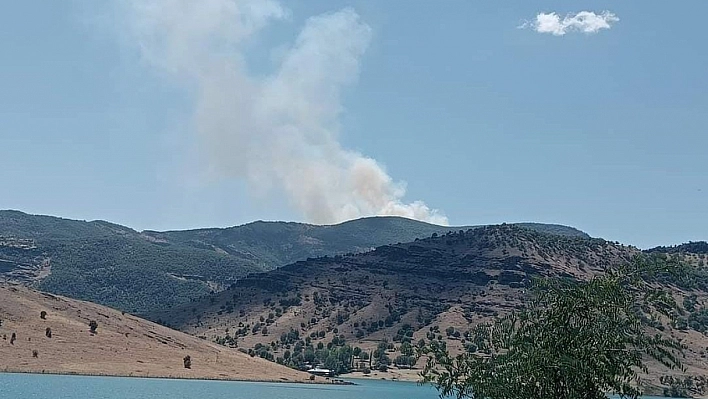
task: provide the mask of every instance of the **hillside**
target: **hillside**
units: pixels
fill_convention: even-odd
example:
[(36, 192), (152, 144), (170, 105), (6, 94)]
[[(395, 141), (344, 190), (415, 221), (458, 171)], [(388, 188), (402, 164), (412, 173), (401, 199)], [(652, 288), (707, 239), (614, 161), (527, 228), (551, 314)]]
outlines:
[[(260, 221), (234, 227), (162, 232), (144, 231), (144, 235), (160, 241), (203, 249), (207, 248), (231, 254), (253, 256), (259, 260), (266, 270), (271, 270), (306, 258), (348, 253), (368, 251), (378, 246), (429, 237), (433, 234), (442, 234), (452, 231), (473, 229), (482, 226), (447, 227), (399, 217), (369, 217), (345, 222), (340, 224), (323, 226), (289, 222), (268, 222)], [(559, 225), (535, 223), (520, 223), (516, 225), (542, 232), (572, 237), (590, 238), (586, 233), (571, 227)]]
[[(394, 314), (396, 319), (414, 318), (421, 329), (437, 317), (453, 308), (465, 310), (469, 317), (479, 314), (491, 314), (514, 305), (513, 301), (494, 300), (524, 287), (533, 275), (585, 276), (602, 271), (605, 266), (626, 260), (639, 251), (634, 248), (618, 245), (603, 240), (555, 236), (512, 225), (500, 225), (450, 233), (412, 242), (381, 246), (367, 253), (340, 255), (302, 261), (265, 273), (252, 274), (238, 281), (223, 292), (209, 297), (197, 305), (206, 307), (195, 310), (195, 303), (166, 312), (163, 320), (192, 332), (201, 333), (210, 328), (238, 324), (253, 326), (253, 319), (280, 309), (281, 317), (287, 316), (279, 302), (301, 302), (297, 317), (271, 318), (278, 329), (301, 328), (300, 323), (307, 319), (309, 325), (303, 332), (336, 327), (337, 313), (347, 320), (344, 337), (351, 338), (362, 332), (364, 337), (394, 336), (396, 331), (387, 331), (390, 327), (376, 330), (356, 328), (352, 323), (377, 322), (384, 304), (386, 316)], [(309, 322), (313, 315), (317, 320), (316, 324)]]
[[(231, 228), (160, 232), (150, 231), (138, 232), (126, 227), (103, 221), (86, 222), (47, 216), (30, 215), (16, 211), (0, 211), (0, 279), (24, 283), (46, 291), (86, 300), (139, 314), (188, 303), (213, 291), (220, 291), (248, 273), (267, 271), (296, 261), (318, 256), (367, 251), (374, 247), (391, 243), (408, 241), (460, 228), (438, 226), (407, 219), (390, 217), (360, 219), (332, 226), (316, 226), (298, 223), (272, 222), (257, 222)], [(555, 225), (527, 224), (536, 230), (582, 236), (586, 235), (573, 228)]]
[[(551, 235), (512, 225), (501, 225), (456, 232), (407, 243), (382, 246), (368, 253), (309, 259), (270, 272), (252, 275), (238, 281), (227, 290), (179, 309), (152, 315), (155, 320), (209, 340), (250, 349), (253, 353), (297, 368), (310, 361), (337, 365), (329, 359), (349, 347), (373, 354), (383, 343), (391, 363), (406, 362), (406, 343), (414, 344), (435, 339), (447, 341), (450, 347), (463, 351), (474, 345), (465, 338), (475, 324), (522, 306), (530, 280), (535, 276), (585, 278), (604, 271), (608, 266), (621, 264), (641, 253), (638, 249), (602, 240)], [(705, 360), (708, 341), (702, 333), (708, 331), (704, 274), (700, 281), (692, 280), (676, 291), (677, 298), (685, 307), (685, 313), (671, 332), (685, 339), (690, 348), (687, 359), (688, 369), (694, 371), (708, 367)], [(364, 368), (373, 366), (364, 360)], [(652, 374), (655, 383), (660, 374)], [(358, 361), (353, 369), (361, 368)]]
[(661, 246), (649, 249), (647, 252), (654, 253), (659, 253), (678, 254), (682, 253), (703, 254), (708, 254), (708, 242), (704, 241), (698, 241), (696, 242), (690, 242), (678, 245), (670, 246)]
[[(101, 221), (87, 222), (44, 216), (36, 216), (14, 211), (0, 211), (0, 272), (5, 279), (35, 286), (43, 290), (95, 302), (133, 312), (139, 312), (174, 303), (184, 303), (197, 296), (207, 294), (212, 286), (234, 280), (250, 272), (263, 270), (254, 260), (241, 256), (221, 254), (211, 250), (165, 245), (147, 240), (139, 233), (129, 228)], [(200, 279), (186, 279), (179, 276), (197, 275)]]
[[(625, 261), (638, 252), (635, 248), (618, 245), (603, 240), (554, 236), (511, 225), (501, 225), (451, 233), (407, 243), (382, 246), (370, 252), (301, 261), (270, 272), (252, 275), (238, 281), (226, 291), (171, 311), (151, 315), (152, 319), (207, 339), (231, 342), (234, 336), (240, 347), (250, 348), (275, 341), (292, 330), (302, 337), (313, 337), (313, 345), (319, 342), (328, 343), (335, 338), (370, 349), (382, 340), (400, 341), (402, 331), (414, 342), (427, 337), (431, 328), (437, 326), (440, 332), (451, 326), (463, 333), (475, 323), (514, 308), (522, 303), (524, 289), (534, 275), (582, 277), (601, 272), (607, 265)], [(285, 353), (281, 347), (272, 356)]]
[[(200, 339), (103, 306), (35, 291), (20, 286), (0, 285), (0, 371), (158, 377), (274, 381), (309, 381), (309, 375)], [(98, 323), (95, 335), (90, 332), (89, 323), (92, 319)], [(191, 360), (191, 369), (185, 369), (183, 358), (189, 354)], [(45, 319), (40, 318), (42, 311), (46, 312)], [(47, 333), (47, 329), (51, 329), (51, 338)], [(11, 341), (14, 333), (17, 340)]]

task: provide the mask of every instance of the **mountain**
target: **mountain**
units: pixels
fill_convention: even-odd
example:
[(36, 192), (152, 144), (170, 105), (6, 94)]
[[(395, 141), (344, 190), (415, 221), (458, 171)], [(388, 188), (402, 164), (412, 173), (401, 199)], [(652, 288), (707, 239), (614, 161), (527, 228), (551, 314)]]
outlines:
[[(251, 272), (264, 270), (252, 259), (244, 256), (223, 254), (210, 250), (178, 246), (152, 241), (130, 228), (102, 221), (85, 222), (45, 216), (34, 216), (15, 211), (1, 211), (0, 217), (0, 270), (5, 278), (34, 285), (42, 290), (88, 300), (132, 312), (158, 308), (166, 304), (183, 303), (209, 292), (211, 286), (234, 280)], [(182, 276), (199, 276), (192, 280)]]
[[(342, 329), (346, 339), (394, 337), (399, 321), (406, 320), (421, 329), (439, 317), (445, 318), (448, 313), (461, 311), (471, 319), (478, 314), (493, 314), (517, 304), (509, 295), (515, 295), (527, 286), (531, 277), (541, 275), (552, 276), (583, 277), (602, 272), (607, 266), (624, 262), (639, 253), (638, 249), (596, 239), (552, 235), (513, 225), (499, 225), (451, 232), (409, 242), (382, 246), (365, 253), (329, 256), (301, 261), (268, 272), (252, 274), (237, 281), (226, 290), (196, 302), (164, 312), (154, 313), (152, 317), (189, 332), (198, 334), (219, 332), (224, 327), (239, 325), (252, 326), (263, 316), (279, 326), (273, 330), (276, 337), (280, 330), (303, 329), (304, 333), (334, 328), (346, 320)], [(354, 323), (370, 326), (380, 320), (386, 325), (382, 328), (354, 328)], [(298, 302), (296, 318), (285, 310)], [(281, 315), (276, 318), (268, 316), (274, 312)], [(258, 342), (261, 334), (255, 334)]]
[[(530, 281), (537, 275), (584, 279), (643, 254), (682, 260), (694, 266), (692, 273), (660, 282), (673, 291), (682, 308), (677, 320), (663, 332), (681, 338), (688, 348), (685, 362), (691, 375), (708, 368), (708, 268), (704, 242), (656, 248), (647, 251), (595, 238), (570, 227), (530, 223), (489, 226), (443, 227), (396, 217), (365, 218), (330, 226), (260, 221), (236, 227), (163, 232), (135, 230), (103, 221), (85, 222), (0, 210), (0, 276), (59, 292), (133, 309), (162, 324), (190, 334), (296, 368), (321, 363), (340, 370), (365, 369), (364, 353), (389, 356), (405, 370), (411, 363), (405, 344), (434, 339), (446, 341), (453, 350), (470, 350), (474, 345), (466, 339), (474, 325), (524, 305)], [(661, 375), (651, 371), (655, 385)]]
[[(451, 348), (466, 350), (472, 343), (465, 340), (474, 325), (522, 306), (526, 298), (526, 290), (532, 278), (541, 276), (584, 279), (603, 272), (610, 266), (622, 264), (643, 253), (639, 249), (599, 239), (552, 235), (513, 225), (499, 225), (453, 232), (411, 242), (381, 246), (367, 253), (330, 256), (298, 262), (272, 271), (251, 275), (236, 282), (226, 290), (185, 306), (150, 315), (153, 320), (215, 342), (235, 344), (260, 356), (298, 367), (309, 361), (329, 362), (334, 351), (346, 344), (373, 354), (383, 342), (391, 359), (400, 357), (404, 350), (404, 343), (435, 339), (446, 341)], [(699, 278), (668, 282), (684, 305), (683, 314), (668, 333), (681, 337), (689, 346), (687, 361), (689, 372), (708, 367), (705, 358), (708, 341), (702, 333), (708, 332), (708, 277), (705, 269)], [(659, 374), (651, 374), (654, 381), (658, 381)]]
[[(309, 375), (202, 340), (197, 338), (100, 305), (35, 291), (20, 286), (0, 285), (0, 372), (19, 372), (131, 376), (268, 381), (309, 381)], [(92, 320), (97, 322), (96, 334), (92, 334), (88, 325)], [(191, 369), (185, 369), (183, 358), (190, 355)]]
[[(259, 221), (236, 227), (160, 232), (144, 231), (143, 234), (157, 241), (183, 245), (200, 249), (211, 249), (228, 254), (252, 256), (258, 259), (266, 270), (271, 270), (306, 258), (356, 252), (364, 252), (381, 245), (414, 240), (461, 229), (465, 230), (482, 226), (447, 227), (399, 217), (370, 217), (345, 222), (340, 224), (323, 226), (289, 222), (269, 222)], [(551, 224), (531, 223), (515, 224), (541, 232), (566, 236), (589, 238), (586, 233), (571, 227)]]
[[(256, 222), (231, 228), (160, 232), (152, 231), (138, 232), (127, 227), (103, 221), (86, 222), (47, 216), (31, 215), (17, 211), (0, 211), (0, 279), (22, 282), (46, 291), (86, 300), (139, 314), (188, 303), (214, 291), (219, 291), (250, 273), (267, 271), (296, 261), (318, 256), (362, 252), (381, 245), (412, 240), (462, 228), (438, 226), (403, 218), (389, 217), (365, 218), (330, 226), (317, 226), (299, 223), (271, 222)], [(525, 224), (535, 229), (573, 236), (586, 236), (584, 232), (565, 226), (538, 224)]]

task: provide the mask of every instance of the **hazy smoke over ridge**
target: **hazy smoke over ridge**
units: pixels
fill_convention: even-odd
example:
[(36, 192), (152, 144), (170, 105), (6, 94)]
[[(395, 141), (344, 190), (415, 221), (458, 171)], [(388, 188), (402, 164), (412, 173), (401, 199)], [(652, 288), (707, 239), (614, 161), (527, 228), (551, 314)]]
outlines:
[(341, 110), (340, 89), (356, 80), (360, 59), (370, 41), (371, 30), (351, 8), (309, 18), (291, 48), (287, 50), (273, 73), (266, 76), (249, 74), (245, 66), (243, 44), (274, 21), (288, 17), (288, 12), (278, 2), (267, 0), (131, 0), (128, 8), (131, 31), (140, 46), (143, 58), (151, 64), (188, 83), (196, 92), (195, 127), (207, 146), (212, 167), (223, 174), (247, 179), (250, 184), (259, 189), (279, 188), (284, 191), (293, 205), (312, 223), (332, 223), (369, 215), (396, 215), (447, 225), (447, 218), (420, 201), (404, 204), (405, 185), (394, 181), (375, 160), (341, 147), (337, 139), (338, 119)]

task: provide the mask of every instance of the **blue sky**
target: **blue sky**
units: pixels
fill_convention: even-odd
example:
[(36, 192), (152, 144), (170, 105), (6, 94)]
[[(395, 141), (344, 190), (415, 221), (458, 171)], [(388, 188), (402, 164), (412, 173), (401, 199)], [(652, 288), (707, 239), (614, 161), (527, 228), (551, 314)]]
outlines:
[[(171, 229), (234, 225), (256, 220), (328, 221), (383, 211), (426, 218), (446, 216), (452, 225), (530, 221), (568, 224), (605, 238), (644, 247), (708, 239), (708, 134), (708, 56), (704, 50), (703, 16), (708, 12), (708, 2), (686, 2), (679, 14), (659, 2), (568, 1), (446, 2), (318, 1), (271, 3), (265, 20), (254, 10), (255, 28), (221, 39), (220, 34), (234, 31), (203, 20), (220, 14), (203, 14), (199, 25), (191, 24), (193, 12), (177, 12), (178, 2), (155, 0), (155, 11), (136, 10), (127, 2), (116, 3), (23, 1), (7, 3), (0, 14), (0, 160), (0, 208), (89, 220), (105, 219), (140, 229)], [(592, 35), (573, 31), (561, 36), (517, 28), (540, 13), (557, 12), (560, 16), (583, 11), (611, 11), (620, 20)], [(350, 195), (355, 183), (366, 186), (358, 195)], [(168, 14), (171, 25), (152, 23)], [(396, 182), (406, 181), (405, 194)]]

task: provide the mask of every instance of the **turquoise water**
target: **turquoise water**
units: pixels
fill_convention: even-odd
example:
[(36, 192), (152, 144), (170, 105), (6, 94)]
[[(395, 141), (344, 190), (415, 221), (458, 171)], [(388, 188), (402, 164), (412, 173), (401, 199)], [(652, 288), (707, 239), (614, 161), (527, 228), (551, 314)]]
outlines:
[(383, 399), (438, 399), (437, 391), (429, 386), (419, 386), (415, 383), (374, 380), (353, 380), (358, 385), (320, 385), (213, 381), (157, 379), (118, 377), (98, 377), (28, 374), (14, 374), (0, 373), (0, 399), (133, 399), (255, 399), (259, 398), (272, 399), (360, 399), (364, 398)]
[(178, 399), (254, 399), (258, 398), (273, 399), (360, 399), (364, 398), (385, 399), (391, 398), (412, 399), (434, 399), (438, 397), (434, 388), (427, 386), (419, 386), (414, 383), (382, 381), (378, 380), (355, 380), (356, 385), (320, 385), (210, 381), (188, 380), (150, 379), (119, 377), (96, 377), (28, 374), (0, 374), (0, 398), (45, 399)]

